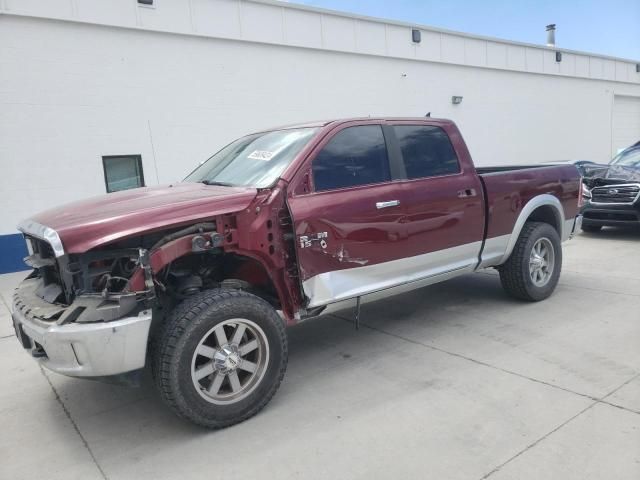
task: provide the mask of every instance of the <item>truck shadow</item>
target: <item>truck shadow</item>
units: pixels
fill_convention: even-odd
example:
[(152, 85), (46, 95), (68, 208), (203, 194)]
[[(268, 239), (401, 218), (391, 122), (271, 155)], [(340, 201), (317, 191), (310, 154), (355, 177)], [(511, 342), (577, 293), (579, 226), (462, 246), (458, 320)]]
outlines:
[[(208, 431), (177, 418), (159, 399), (149, 371), (144, 374), (141, 387), (134, 388), (69, 378), (50, 373), (46, 373), (69, 416), (90, 445), (94, 442), (107, 445), (120, 455), (142, 442), (150, 442), (161, 448), (202, 435), (236, 436), (254, 423), (286, 422), (292, 408), (308, 401), (309, 390), (338, 371), (347, 378), (352, 377), (375, 356), (382, 361), (388, 356), (393, 356), (401, 340), (392, 340), (384, 332), (391, 328), (395, 331), (419, 324), (421, 334), (414, 340), (428, 342), (430, 338), (451, 330), (472, 309), (481, 310), (483, 305), (504, 306), (518, 304), (503, 294), (497, 275), (490, 273), (476, 273), (427, 287), (374, 303), (363, 305), (361, 315), (362, 328), (356, 331), (352, 322), (354, 311), (347, 310), (308, 321), (289, 329), (289, 368), (279, 392), (265, 410), (254, 419), (226, 430)], [(52, 413), (60, 408), (57, 402), (51, 402)]]
[(604, 227), (601, 231), (593, 233), (585, 232), (581, 232), (580, 235), (588, 238), (612, 240), (640, 240), (640, 227)]

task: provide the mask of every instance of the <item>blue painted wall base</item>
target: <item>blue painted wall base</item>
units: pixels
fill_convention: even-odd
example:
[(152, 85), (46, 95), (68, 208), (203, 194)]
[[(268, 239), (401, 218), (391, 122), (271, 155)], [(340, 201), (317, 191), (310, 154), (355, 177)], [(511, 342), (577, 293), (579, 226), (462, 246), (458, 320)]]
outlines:
[(23, 258), (27, 256), (28, 254), (24, 238), (21, 234), (12, 234), (8, 235), (0, 235), (0, 274), (20, 271), (29, 270), (30, 268), (24, 263)]

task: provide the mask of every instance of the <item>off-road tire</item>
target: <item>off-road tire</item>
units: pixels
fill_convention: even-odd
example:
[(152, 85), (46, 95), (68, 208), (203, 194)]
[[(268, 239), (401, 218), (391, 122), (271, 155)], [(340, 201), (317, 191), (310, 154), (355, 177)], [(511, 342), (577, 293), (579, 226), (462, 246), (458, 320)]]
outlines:
[[(195, 294), (182, 302), (169, 314), (159, 332), (152, 348), (152, 372), (162, 400), (179, 416), (204, 427), (215, 429), (227, 427), (245, 420), (258, 413), (274, 396), (285, 374), (288, 358), (287, 337), (283, 321), (271, 305), (259, 297), (240, 290), (216, 289)], [(202, 338), (216, 325), (227, 320), (238, 318), (248, 319), (258, 325), (265, 334), (269, 349), (269, 357), (264, 375), (251, 393), (231, 404), (213, 404), (204, 399), (194, 385), (191, 371), (194, 352)]]
[(597, 233), (601, 231), (603, 226), (599, 225), (592, 225), (583, 223), (581, 227), (582, 231), (589, 233)]
[[(538, 222), (526, 222), (520, 234), (516, 244), (508, 260), (498, 268), (502, 285), (507, 294), (517, 299), (534, 302), (543, 300), (549, 297), (556, 288), (562, 267), (562, 256), (561, 241), (557, 231), (550, 224)], [(540, 238), (547, 238), (553, 246), (555, 255), (553, 272), (546, 285), (540, 287), (535, 285), (531, 279), (529, 262), (533, 247)]]

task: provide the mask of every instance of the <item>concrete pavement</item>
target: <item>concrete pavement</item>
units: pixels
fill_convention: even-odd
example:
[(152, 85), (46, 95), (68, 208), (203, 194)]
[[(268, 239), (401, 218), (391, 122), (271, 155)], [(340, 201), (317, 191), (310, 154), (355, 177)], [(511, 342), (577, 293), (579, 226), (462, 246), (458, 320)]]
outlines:
[(0, 276), (0, 291), (5, 305), (0, 305), (0, 425), (0, 478), (93, 479), (235, 478), (372, 479), (404, 478), (471, 479), (640, 479), (640, 232), (606, 230), (596, 235), (581, 234), (565, 245), (564, 271), (557, 292), (545, 302), (529, 305), (506, 298), (493, 271), (474, 274), (363, 307), (361, 330), (354, 331), (350, 311), (290, 328), (290, 366), (280, 391), (263, 412), (245, 423), (220, 431), (208, 432), (175, 418), (159, 401), (148, 379), (142, 388), (134, 389), (72, 379), (44, 371), (20, 348), (12, 332), (8, 310), (11, 289), (23, 274)]

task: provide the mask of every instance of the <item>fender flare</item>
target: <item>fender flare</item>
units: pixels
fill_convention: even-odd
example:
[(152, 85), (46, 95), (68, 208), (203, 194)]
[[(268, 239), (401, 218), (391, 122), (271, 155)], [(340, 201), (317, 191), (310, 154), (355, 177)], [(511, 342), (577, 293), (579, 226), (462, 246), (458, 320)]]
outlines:
[(522, 230), (526, 222), (534, 211), (539, 207), (548, 206), (552, 207), (559, 229), (558, 233), (563, 241), (565, 238), (565, 219), (564, 210), (558, 198), (549, 194), (543, 194), (535, 197), (525, 204), (516, 221), (505, 252), (499, 264), (502, 264), (508, 260), (514, 248)]

